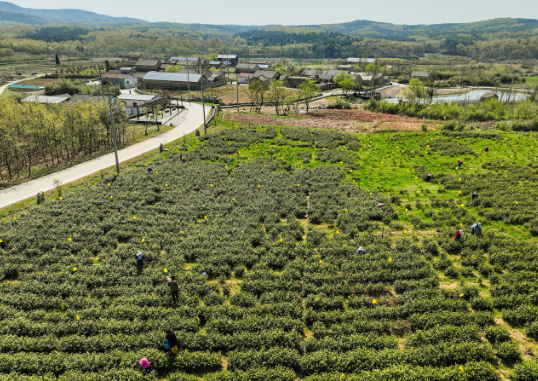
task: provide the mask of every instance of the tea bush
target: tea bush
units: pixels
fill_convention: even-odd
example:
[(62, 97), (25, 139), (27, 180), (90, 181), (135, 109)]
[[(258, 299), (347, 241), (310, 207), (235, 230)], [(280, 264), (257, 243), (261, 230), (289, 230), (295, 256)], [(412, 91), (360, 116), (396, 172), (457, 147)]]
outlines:
[[(190, 380), (333, 380), (342, 375), (351, 380), (499, 380), (498, 361), (519, 359), (508, 332), (494, 323), (498, 312), (510, 324), (523, 326), (530, 337), (537, 337), (538, 298), (536, 245), (532, 239), (514, 241), (510, 235), (492, 230), (521, 228), (525, 233), (534, 231), (537, 172), (536, 167), (484, 158), (479, 142), (510, 144), (515, 138), (499, 133), (429, 131), (417, 137), (398, 133), (367, 136), (320, 129), (271, 127), (225, 129), (188, 142), (181, 154), (173, 149), (152, 164), (152, 173), (141, 163), (120, 176), (104, 175), (102, 179), (3, 222), (0, 228), (0, 380), (41, 380), (40, 368), (47, 380), (138, 380), (142, 377), (137, 368), (138, 359), (148, 357), (155, 371), (144, 379)], [(462, 242), (454, 241), (454, 227), (473, 224), (480, 215), (485, 228), (482, 236), (465, 235)], [(174, 329), (179, 341), (177, 356), (164, 352), (162, 343), (165, 329)], [(178, 306), (172, 306), (165, 276), (173, 274), (179, 285)], [(429, 160), (438, 165), (434, 183), (424, 184), (417, 175), (431, 171)], [(452, 158), (437, 160), (440, 156), (467, 155), (462, 170), (456, 170)], [(133, 255), (140, 249), (145, 255), (145, 266), (137, 270)], [(528, 369), (518, 365), (513, 376), (521, 377)], [(477, 189), (481, 197), (473, 204), (469, 197)], [(412, 227), (435, 229), (422, 234)], [(485, 280), (492, 297), (484, 296)], [(368, 254), (354, 254), (361, 245)], [(474, 160), (484, 160), (468, 171)], [(471, 286), (462, 276), (473, 278)]]

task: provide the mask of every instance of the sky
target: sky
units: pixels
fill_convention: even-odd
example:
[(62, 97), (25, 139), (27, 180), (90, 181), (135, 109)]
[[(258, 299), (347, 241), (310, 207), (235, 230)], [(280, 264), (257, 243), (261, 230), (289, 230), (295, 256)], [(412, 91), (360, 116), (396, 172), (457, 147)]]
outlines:
[(355, 0), (334, 2), (323, 0), (272, 0), (268, 1), (242, 0), (228, 0), (221, 2), (210, 1), (203, 3), (190, 0), (158, 0), (154, 2), (145, 0), (114, 1), (106, 0), (10, 0), (21, 7), (44, 9), (76, 8), (117, 17), (132, 17), (154, 22), (163, 21), (183, 23), (260, 25), (280, 24), (285, 25), (302, 25), (339, 23), (357, 20), (368, 20), (406, 25), (470, 22), (502, 17), (529, 18), (538, 19), (538, 7), (535, 0), (391, 0)]

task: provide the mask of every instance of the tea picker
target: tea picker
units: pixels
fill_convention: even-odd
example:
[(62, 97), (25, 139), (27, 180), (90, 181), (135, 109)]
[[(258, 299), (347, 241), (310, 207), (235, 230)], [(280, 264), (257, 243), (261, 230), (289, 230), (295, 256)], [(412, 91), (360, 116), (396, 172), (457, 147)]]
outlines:
[(367, 254), (367, 253), (365, 249), (361, 246), (360, 246), (355, 253), (355, 255), (360, 255), (358, 254), (365, 255)]
[(141, 358), (139, 361), (138, 369), (143, 372), (148, 372), (152, 371), (152, 367), (151, 364), (147, 358)]
[(455, 233), (455, 237), (456, 241), (460, 242), (463, 241), (463, 237), (464, 231), (462, 230), (457, 230), (456, 235)]
[(461, 167), (463, 163), (464, 162), (460, 159), (459, 161), (458, 159), (457, 166), (460, 167)]
[(165, 349), (169, 349), (173, 354), (177, 354), (179, 350), (178, 345), (178, 340), (175, 334), (172, 330), (167, 330), (166, 333), (165, 339), (163, 343)]
[(144, 257), (142, 252), (140, 251), (139, 251), (135, 254), (136, 264), (138, 269), (140, 270), (143, 268), (144, 264)]
[(481, 223), (479, 222), (477, 223), (472, 225), (471, 227), (471, 231), (473, 235), (477, 235), (481, 234), (482, 230)]
[(433, 178), (433, 175), (430, 173), (428, 173), (424, 178), (424, 179), (426, 182), (430, 182)]
[(472, 193), (472, 199), (473, 201), (480, 198), (479, 197), (479, 196), (477, 191), (476, 191)]
[(173, 305), (177, 305), (178, 297), (178, 293), (179, 287), (177, 282), (175, 276), (171, 275), (168, 275), (167, 279), (167, 283), (170, 289), (170, 291), (172, 299), (172, 303)]

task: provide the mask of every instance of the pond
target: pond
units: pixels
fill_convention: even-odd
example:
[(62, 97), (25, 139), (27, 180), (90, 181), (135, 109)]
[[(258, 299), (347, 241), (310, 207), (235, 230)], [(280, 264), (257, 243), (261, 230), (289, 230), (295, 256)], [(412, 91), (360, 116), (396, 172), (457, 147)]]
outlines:
[[(460, 102), (479, 101), (482, 96), (486, 93), (492, 92), (491, 90), (481, 89), (474, 89), (466, 93), (460, 94), (441, 95), (435, 96), (434, 95), (433, 102), (437, 103), (448, 102)], [(510, 94), (507, 92), (503, 93), (502, 91), (497, 92), (500, 100), (521, 101), (526, 99), (529, 95), (529, 94), (518, 92), (514, 92)], [(399, 98), (386, 98), (385, 101), (392, 103), (397, 103)]]

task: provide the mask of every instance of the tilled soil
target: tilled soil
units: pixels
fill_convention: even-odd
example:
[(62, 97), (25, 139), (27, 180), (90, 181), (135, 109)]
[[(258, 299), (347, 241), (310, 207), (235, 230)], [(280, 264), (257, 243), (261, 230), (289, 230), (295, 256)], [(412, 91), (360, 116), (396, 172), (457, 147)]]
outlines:
[(237, 113), (232, 113), (228, 115), (228, 119), (234, 122), (257, 125), (285, 125), (298, 127), (321, 128), (340, 129), (352, 131), (370, 132), (391, 130), (410, 131), (420, 131), (423, 124), (427, 124), (429, 129), (438, 127), (437, 123), (416, 118), (411, 118), (400, 116), (383, 114), (360, 109), (354, 110), (323, 110), (306, 114), (295, 114), (291, 117), (281, 117), (273, 115)]

